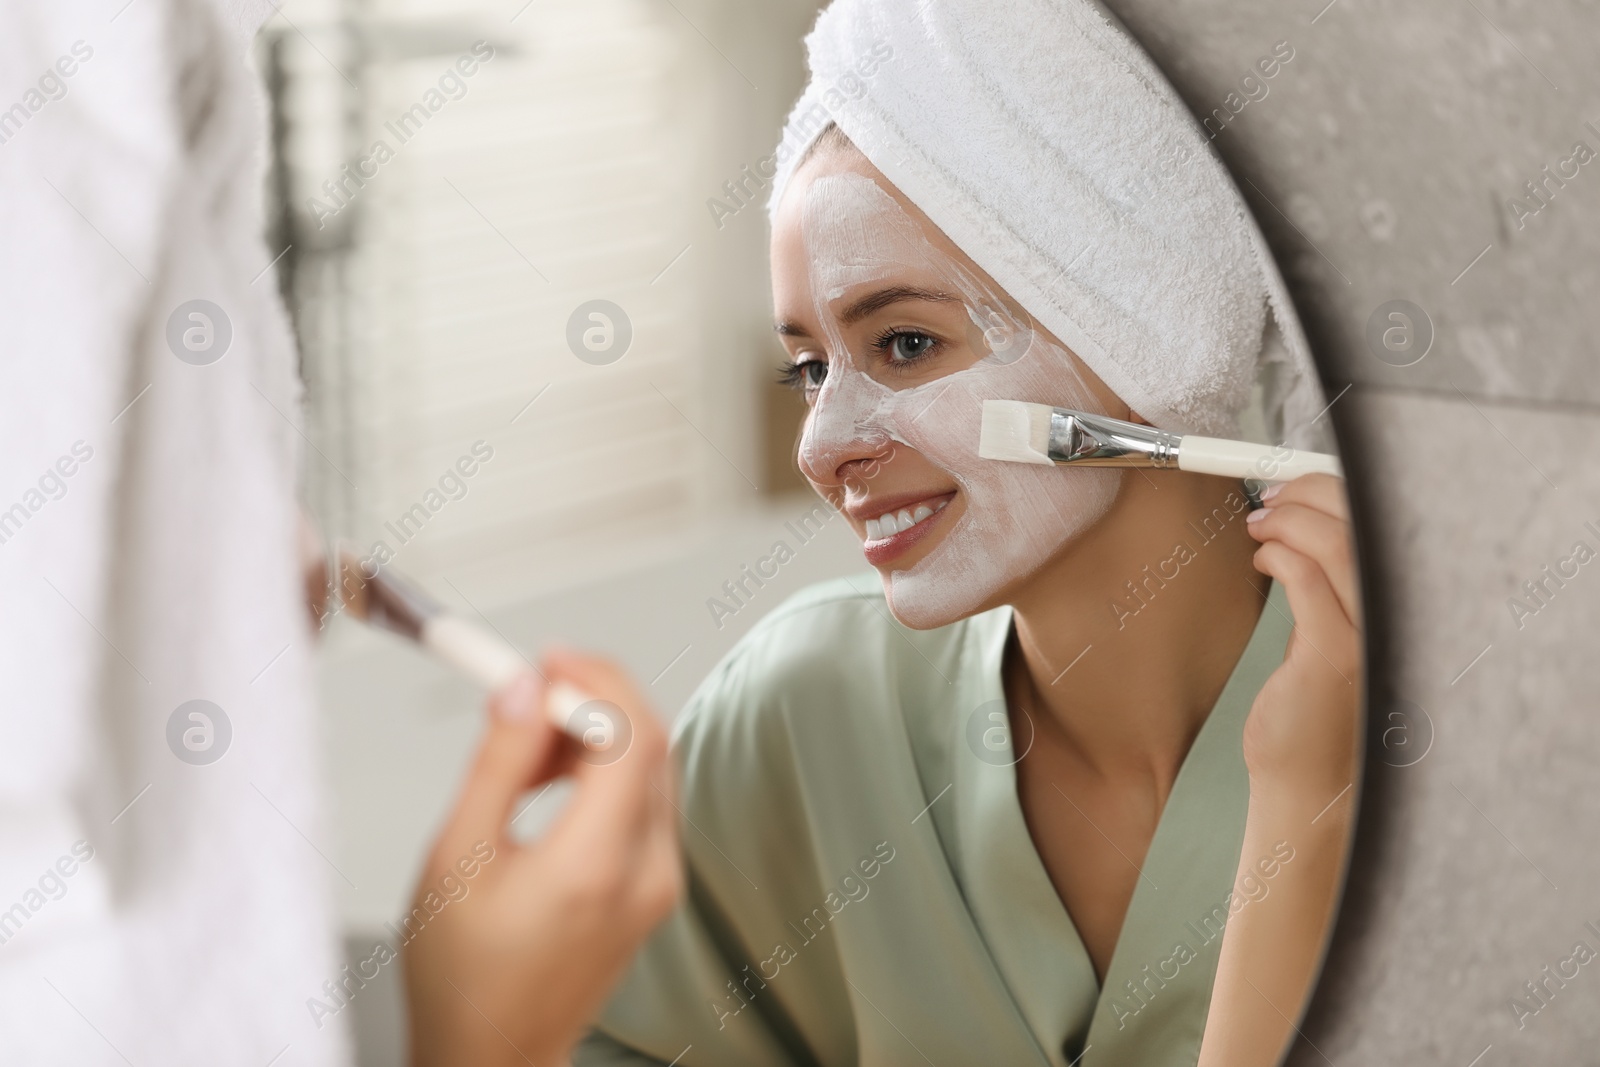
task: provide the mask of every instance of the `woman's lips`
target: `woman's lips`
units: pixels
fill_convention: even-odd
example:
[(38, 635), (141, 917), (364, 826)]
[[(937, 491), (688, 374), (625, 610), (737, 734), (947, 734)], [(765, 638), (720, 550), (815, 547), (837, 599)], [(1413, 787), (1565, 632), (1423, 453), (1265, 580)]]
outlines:
[(885, 509), (873, 518), (865, 520), (864, 554), (868, 562), (875, 567), (886, 565), (904, 554), (925, 537), (939, 524), (939, 518), (954, 497), (954, 491), (902, 503), (896, 507)]

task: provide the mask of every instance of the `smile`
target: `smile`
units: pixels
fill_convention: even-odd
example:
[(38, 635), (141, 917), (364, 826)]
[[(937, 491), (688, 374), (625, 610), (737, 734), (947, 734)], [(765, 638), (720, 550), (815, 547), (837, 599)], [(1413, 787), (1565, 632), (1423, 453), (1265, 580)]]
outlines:
[(863, 552), (869, 564), (880, 567), (887, 565), (907, 552), (938, 526), (938, 518), (955, 496), (954, 491), (919, 499), (893, 501), (897, 506), (884, 509), (874, 517), (863, 520), (864, 532)]
[(879, 517), (865, 520), (866, 540), (873, 541), (887, 538), (909, 531), (917, 525), (927, 520), (947, 506), (951, 498), (947, 495), (893, 511), (884, 512)]

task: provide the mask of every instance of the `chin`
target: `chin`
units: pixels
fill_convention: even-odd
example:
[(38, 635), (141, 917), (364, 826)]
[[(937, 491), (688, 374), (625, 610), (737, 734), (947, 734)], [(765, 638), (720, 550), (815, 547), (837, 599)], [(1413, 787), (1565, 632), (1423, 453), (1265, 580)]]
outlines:
[(887, 604), (895, 619), (903, 625), (914, 630), (928, 630), (948, 625), (986, 610), (997, 591), (952, 572), (952, 568), (927, 565), (935, 561), (931, 557), (908, 570), (892, 571), (882, 575)]

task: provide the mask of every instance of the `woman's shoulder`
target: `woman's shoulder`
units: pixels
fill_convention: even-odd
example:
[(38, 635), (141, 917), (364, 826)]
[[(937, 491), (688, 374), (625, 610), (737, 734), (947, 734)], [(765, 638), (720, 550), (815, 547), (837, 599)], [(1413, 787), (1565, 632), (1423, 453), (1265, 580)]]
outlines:
[(877, 573), (868, 572), (815, 583), (789, 597), (754, 625), (729, 654), (724, 665), (762, 684), (807, 683), (824, 678), (862, 680), (898, 670), (908, 659), (930, 667), (928, 656), (940, 657), (963, 643), (972, 620), (965, 619), (931, 630), (914, 630), (894, 620)]
[(879, 579), (874, 572), (862, 572), (812, 584), (791, 595), (758, 621), (736, 648), (776, 636), (790, 640), (802, 640), (825, 635), (834, 627), (851, 626), (879, 629), (895, 625)]
[(901, 625), (892, 616), (875, 572), (820, 582), (791, 596), (755, 624), (705, 680), (690, 701), (679, 724), (679, 733), (779, 729), (789, 733), (798, 725), (808, 730), (865, 727), (908, 703), (923, 704), (935, 699), (969, 658), (977, 654), (978, 632), (987, 629), (984, 615), (921, 632)]

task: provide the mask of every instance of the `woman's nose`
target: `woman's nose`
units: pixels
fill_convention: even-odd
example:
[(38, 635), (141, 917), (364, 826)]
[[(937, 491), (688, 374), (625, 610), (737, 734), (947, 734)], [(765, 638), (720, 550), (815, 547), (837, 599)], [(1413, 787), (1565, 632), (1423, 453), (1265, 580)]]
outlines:
[(885, 389), (865, 375), (847, 368), (836, 373), (831, 369), (812, 406), (801, 437), (797, 459), (802, 473), (814, 484), (825, 487), (846, 485), (863, 468), (874, 466), (886, 459), (892, 450), (893, 441), (881, 419)]

